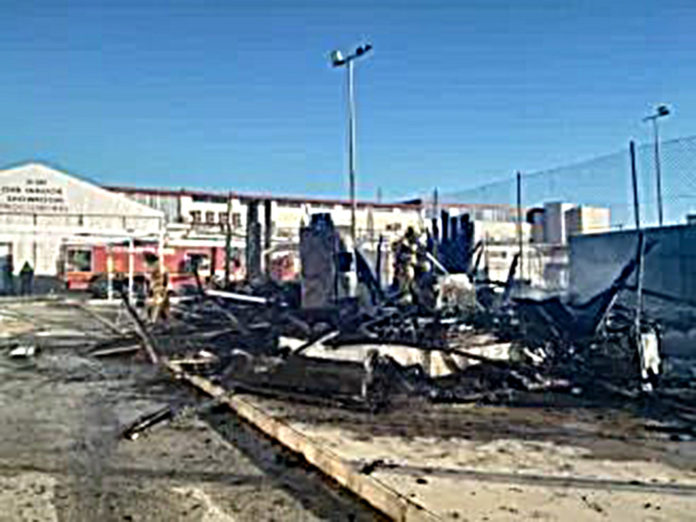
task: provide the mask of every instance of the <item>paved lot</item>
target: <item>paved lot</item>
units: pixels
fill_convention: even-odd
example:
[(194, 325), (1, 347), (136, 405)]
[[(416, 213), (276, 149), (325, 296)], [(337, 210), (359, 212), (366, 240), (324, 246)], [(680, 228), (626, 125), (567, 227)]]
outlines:
[(271, 521), (376, 520), (378, 515), (337, 488), (222, 410), (180, 416), (174, 422), (161, 424), (133, 442), (118, 438), (122, 427), (142, 414), (167, 404), (190, 405), (201, 404), (193, 391), (170, 380), (150, 366), (133, 360), (94, 360), (83, 353), (93, 340), (108, 336), (107, 330), (78, 309), (47, 303), (0, 304), (0, 333), (12, 332), (38, 344), (43, 350), (33, 359), (8, 359), (6, 346), (0, 349), (0, 408), (3, 413), (0, 428), (0, 521), (171, 521), (175, 520), (216, 521)]

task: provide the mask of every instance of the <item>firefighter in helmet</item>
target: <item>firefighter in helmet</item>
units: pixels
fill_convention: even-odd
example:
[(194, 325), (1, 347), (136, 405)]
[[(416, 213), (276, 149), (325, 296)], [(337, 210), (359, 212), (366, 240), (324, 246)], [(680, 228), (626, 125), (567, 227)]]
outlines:
[(433, 271), (431, 262), (424, 256), (420, 259), (416, 269), (416, 274), (414, 282), (412, 286), (413, 290), (413, 298), (421, 313), (430, 314), (436, 311), (438, 296), (438, 288), (437, 279)]
[(148, 305), (148, 317), (152, 323), (156, 323), (161, 319), (166, 320), (169, 318), (170, 308), (168, 289), (168, 274), (161, 264), (158, 256), (149, 252), (145, 252), (145, 259), (150, 275), (150, 297)]
[(404, 236), (394, 244), (394, 277), (393, 286), (398, 292), (400, 296), (400, 300), (402, 304), (410, 304), (412, 301), (412, 287), (416, 274), (416, 267), (418, 260), (419, 247), (415, 230), (409, 226)]
[(426, 238), (419, 238), (413, 227), (409, 227), (404, 235), (394, 246), (395, 259), (394, 266), (394, 287), (399, 293), (401, 303), (417, 305), (424, 311), (430, 311), (434, 309), (437, 296), (436, 282), (432, 268), (427, 256)]

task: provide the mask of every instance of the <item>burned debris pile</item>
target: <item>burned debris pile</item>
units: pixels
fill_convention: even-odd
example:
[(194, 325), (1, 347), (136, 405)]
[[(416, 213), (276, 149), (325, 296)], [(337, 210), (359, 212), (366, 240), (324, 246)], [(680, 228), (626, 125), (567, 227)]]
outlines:
[[(636, 253), (603, 291), (582, 303), (557, 295), (538, 296), (516, 277), (517, 257), (512, 262), (507, 281), (497, 282), (475, 277), (475, 264), (462, 273), (452, 274), (410, 230), (395, 248), (394, 282), (386, 288), (365, 257), (354, 249), (357, 270), (347, 271), (353, 260), (329, 220), (317, 218), (302, 232), (303, 275), (300, 283), (277, 283), (263, 278), (222, 286), (198, 280), (198, 291), (191, 295), (155, 300), (155, 306), (167, 306), (155, 314), (136, 309), (124, 293), (122, 303), (131, 321), (120, 337), (98, 344), (91, 353), (94, 357), (131, 356), (139, 344), (144, 358), (179, 372), (201, 375), (228, 390), (375, 411), (399, 405), (409, 396), (432, 402), (465, 402), (503, 404), (632, 405), (653, 415), (663, 415), (690, 427), (696, 419), (696, 380), (690, 369), (681, 372), (660, 357), (660, 325), (644, 315), (639, 306), (619, 297), (636, 294), (627, 286), (654, 245), (640, 239)], [(171, 418), (172, 412), (163, 411), (162, 418)]]
[(375, 411), (387, 407), (400, 397), (419, 397), (435, 402), (509, 403), (541, 400), (556, 403), (584, 401), (624, 403), (628, 400), (688, 420), (696, 418), (696, 411), (688, 405), (696, 390), (693, 379), (669, 376), (661, 369), (658, 326), (641, 316), (637, 324), (635, 310), (616, 302), (637, 264), (634, 258), (605, 291), (584, 303), (568, 303), (557, 297), (534, 299), (509, 292), (464, 285), (466, 290), (495, 296), (485, 305), (475, 299), (475, 307), (444, 306), (427, 313), (415, 303), (400, 303), (387, 296), (367, 307), (350, 298), (337, 301), (333, 306), (300, 309), (286, 298), (294, 293), (274, 285), (200, 289), (200, 293), (172, 303), (168, 320), (146, 325), (133, 309), (133, 322), (142, 342), (170, 365), (188, 373), (200, 374), (232, 391), (239, 391)]

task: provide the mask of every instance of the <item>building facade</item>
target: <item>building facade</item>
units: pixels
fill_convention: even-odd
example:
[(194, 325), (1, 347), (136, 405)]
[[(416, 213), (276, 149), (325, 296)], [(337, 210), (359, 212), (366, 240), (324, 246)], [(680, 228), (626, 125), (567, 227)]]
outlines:
[(41, 282), (39, 278), (46, 278), (46, 284), (52, 284), (66, 264), (77, 259), (66, 259), (66, 245), (87, 240), (106, 242), (121, 237), (157, 237), (163, 229), (164, 219), (163, 213), (79, 178), (41, 164), (31, 163), (0, 171), (0, 263), (3, 274), (12, 271), (16, 276), (26, 263), (37, 275), (37, 283)]
[[(349, 201), (343, 200), (276, 196), (189, 190), (185, 189), (176, 190), (130, 187), (106, 187), (112, 191), (163, 212), (170, 234), (194, 234), (218, 233), (229, 223), (234, 233), (244, 233), (247, 227), (249, 202), (269, 203), (271, 208), (271, 221), (275, 238), (298, 239), (300, 224), (307, 223), (311, 214), (330, 213), (337, 229), (344, 234), (350, 230), (351, 208)], [(394, 203), (395, 204), (359, 201), (357, 205), (356, 218), (358, 237), (365, 241), (383, 235), (392, 236), (401, 234), (410, 226), (421, 229), (424, 225), (423, 214), (419, 205)]]
[(565, 226), (568, 237), (575, 235), (590, 234), (606, 232), (610, 231), (611, 227), (610, 220), (610, 208), (594, 207), (581, 205), (568, 210), (565, 215)]
[[(279, 266), (289, 278), (299, 274), (299, 236), (301, 227), (309, 223), (311, 214), (330, 213), (337, 230), (343, 237), (349, 237), (352, 207), (346, 200), (189, 190), (156, 189), (133, 187), (103, 187), (45, 165), (31, 163), (0, 172), (0, 267), (11, 262), (14, 275), (28, 262), (38, 276), (55, 277), (66, 271), (96, 272), (95, 263), (90, 260), (90, 247), (140, 239), (160, 242), (174, 248), (209, 252), (211, 273), (224, 273), (225, 252), (230, 248), (235, 266), (244, 265), (250, 219), (260, 227), (264, 267)], [(383, 280), (388, 280), (391, 266), (391, 244), (411, 227), (420, 232), (430, 231), (432, 237), (461, 235), (464, 222), (472, 234), (469, 247), (482, 243), (485, 254), (483, 259), (490, 277), (497, 280), (506, 278), (513, 258), (523, 243), (522, 277), (534, 281), (548, 279), (548, 265), (560, 266), (558, 251), (531, 240), (535, 225), (527, 222), (517, 223), (517, 208), (507, 205), (439, 204), (437, 210), (422, 201), (395, 203), (358, 201), (356, 215), (358, 246), (374, 262), (380, 245)], [(576, 216), (557, 220), (565, 236), (569, 230), (592, 228), (605, 217), (599, 210), (577, 207), (582, 210)], [(544, 228), (550, 227), (549, 215), (544, 215)]]

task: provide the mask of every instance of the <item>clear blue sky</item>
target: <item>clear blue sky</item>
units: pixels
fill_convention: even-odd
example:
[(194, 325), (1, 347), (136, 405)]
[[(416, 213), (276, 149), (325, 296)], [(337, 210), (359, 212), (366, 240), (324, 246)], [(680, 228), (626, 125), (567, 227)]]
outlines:
[(676, 112), (663, 126), (665, 138), (696, 133), (695, 3), (668, 1), (419, 1), (403, 2), (259, 1), (113, 1), (5, 0), (0, 7), (0, 116), (3, 131), (0, 140), (0, 165), (32, 159), (43, 160), (103, 183), (177, 187), (200, 187), (297, 194), (342, 195), (346, 193), (345, 71), (330, 68), (326, 57), (333, 47), (347, 50), (364, 41), (372, 42), (376, 51), (357, 67), (359, 195), (372, 198), (380, 186), (387, 199), (438, 186), (446, 193), (509, 175), (515, 170), (541, 170), (619, 149), (632, 137), (645, 141), (651, 136), (640, 120), (657, 101), (673, 104)]

